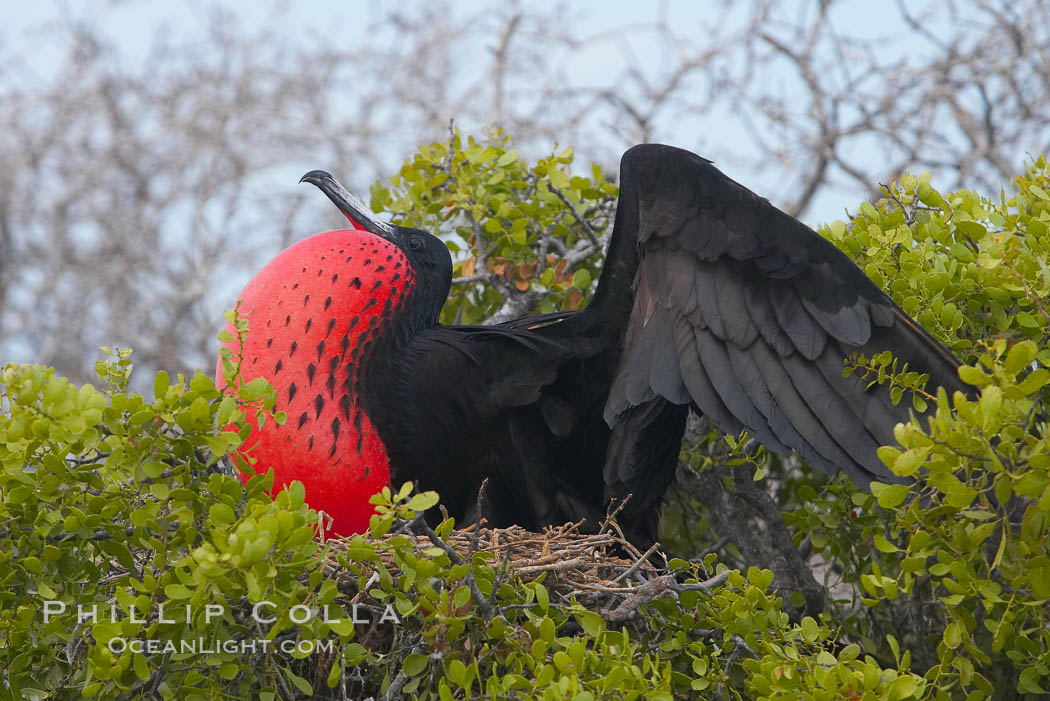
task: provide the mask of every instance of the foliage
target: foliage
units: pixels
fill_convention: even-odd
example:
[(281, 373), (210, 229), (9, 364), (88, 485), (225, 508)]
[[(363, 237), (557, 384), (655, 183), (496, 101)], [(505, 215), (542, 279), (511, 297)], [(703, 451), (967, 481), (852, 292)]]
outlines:
[(372, 187), (371, 208), (393, 213), (402, 224), (443, 235), (456, 258), (454, 286), (441, 320), (449, 324), (458, 314), (464, 323), (479, 323), (494, 316), (505, 304), (524, 303), (517, 311), (524, 313), (533, 307), (542, 313), (581, 307), (589, 297), (599, 273), (618, 190), (594, 164), (588, 177), (571, 173), (575, 151), (570, 147), (528, 166), (505, 135), (495, 130), (486, 144), (468, 136), (466, 146), (457, 128), (447, 142), (422, 146), (389, 181), (389, 186), (379, 182)]
[[(3, 372), (2, 475), (4, 608), (0, 649), (4, 683), (16, 698), (83, 695), (105, 698), (208, 698), (215, 694), (267, 698), (392, 692), (432, 698), (514, 694), (530, 698), (593, 699), (613, 692), (629, 698), (670, 698), (694, 690), (723, 689), (737, 697), (769, 694), (774, 688), (821, 689), (827, 698), (868, 689), (882, 694), (899, 687), (921, 688), (922, 681), (905, 671), (883, 670), (854, 644), (836, 652), (831, 629), (809, 618), (792, 625), (770, 588), (771, 571), (723, 572), (711, 555), (701, 563), (671, 562), (684, 586), (698, 585), (675, 599), (659, 599), (628, 625), (613, 626), (574, 599), (553, 602), (543, 583), (501, 573), (492, 552), (476, 552), (469, 562), (454, 561), (440, 540), (455, 526), (450, 518), (435, 529), (432, 546), (414, 536), (419, 515), (437, 501), (436, 493), (412, 495), (410, 485), (378, 495), (370, 535), (353, 537), (337, 562), (358, 581), (345, 592), (326, 574), (329, 547), (314, 539), (317, 514), (303, 503), (303, 488), (296, 482), (272, 501), (266, 492), (273, 474), (255, 476), (245, 485), (220, 469), (220, 457), (241, 439), (227, 424), (239, 424), (246, 404), (272, 406), (272, 390), (255, 381), (224, 397), (203, 373), (171, 383), (163, 371), (156, 376), (154, 402), (124, 391), (132, 367), (126, 350), (97, 366), (107, 390), (73, 386), (45, 366), (8, 365)], [(381, 563), (381, 552), (393, 556), (397, 577)]]
[(902, 649), (925, 674), (933, 697), (978, 697), (1045, 693), (1050, 687), (1050, 474), (1046, 404), (1050, 394), (1050, 351), (1045, 350), (1050, 277), (1046, 259), (1050, 248), (1050, 179), (1045, 158), (1040, 156), (1014, 184), (1015, 194), (987, 200), (968, 190), (942, 195), (930, 186), (928, 176), (907, 176), (883, 189), (886, 197), (875, 205), (864, 202), (848, 226), (836, 221), (823, 232), (852, 257), (911, 314), (967, 363), (959, 375), (975, 387), (975, 397), (929, 395), (913, 373), (887, 373), (890, 357), (861, 358), (845, 372), (863, 372), (874, 382), (897, 382), (896, 398), (908, 392), (919, 409), (931, 402), (934, 410), (928, 420), (913, 420), (895, 431), (901, 446), (881, 448), (880, 457), (896, 474), (916, 480), (908, 485), (873, 484), (871, 494), (857, 492), (841, 478), (820, 494), (810, 484), (799, 487), (800, 506), (788, 517), (800, 540), (808, 533), (816, 553), (839, 573), (831, 588), (842, 597), (830, 614), (868, 651), (899, 660)]
[[(968, 364), (961, 377), (979, 389), (981, 398), (935, 396), (924, 389), (926, 377), (898, 364), (889, 353), (856, 358), (843, 372), (860, 372), (873, 383), (889, 383), (894, 401), (909, 401), (917, 411), (935, 407), (932, 423), (916, 421), (897, 432), (904, 450), (886, 447), (880, 455), (899, 475), (916, 479), (913, 485), (874, 486), (874, 494), (860, 493), (844, 478), (828, 482), (807, 469), (798, 478), (775, 457), (737, 437), (726, 437), (728, 449), (712, 450), (714, 435), (686, 447), (682, 456), (701, 469), (719, 460), (733, 464), (750, 463), (783, 479), (782, 499), (794, 508), (787, 516), (799, 542), (807, 538), (813, 547), (813, 565), (833, 574), (827, 585), (835, 601), (826, 619), (884, 662), (917, 659), (929, 682), (928, 694), (1036, 693), (1050, 684), (1046, 563), (1050, 563), (1046, 521), (1050, 502), (1045, 405), (1050, 354), (1046, 347), (1050, 277), (1047, 255), (1050, 250), (1050, 181), (1045, 158), (1040, 157), (1013, 183), (1014, 195), (990, 200), (966, 189), (942, 195), (931, 186), (929, 174), (907, 175), (885, 187), (882, 200), (862, 203), (849, 222), (834, 222), (821, 230), (907, 311)], [(498, 137), (485, 147), (471, 140), (468, 159), (442, 143), (421, 149), (390, 184), (373, 188), (373, 205), (403, 216), (408, 223), (451, 233), (448, 221), (490, 222), (508, 198), (529, 197), (550, 175), (548, 158), (530, 175), (514, 156), (508, 140)], [(551, 198), (549, 215), (572, 221), (571, 212), (603, 212), (604, 190), (577, 178), (569, 215)], [(521, 247), (485, 241), (461, 226), (453, 230), (471, 245), (466, 260), (522, 254)], [(671, 509), (672, 543), (691, 541), (689, 507)], [(453, 178), (427, 180), (425, 173), (441, 172), (452, 153), (452, 163), (471, 163)], [(515, 293), (489, 289), (482, 315), (489, 315)], [(479, 193), (488, 181), (518, 183), (500, 186), (491, 207)], [(512, 165), (516, 177), (492, 175), (501, 160)], [(562, 231), (568, 250), (583, 235)], [(609, 216), (602, 213), (595, 229), (603, 232)], [(537, 249), (535, 233), (525, 240)], [(563, 184), (569, 174), (555, 170)]]
[[(451, 519), (429, 532), (417, 516), (438, 498), (406, 488), (378, 495), (370, 535), (354, 537), (338, 556), (314, 538), (316, 519), (297, 484), (270, 500), (268, 474), (243, 483), (228, 471), (223, 456), (240, 441), (243, 412), (272, 408), (273, 390), (262, 382), (237, 382), (239, 358), (227, 354), (222, 368), (237, 389), (224, 396), (207, 376), (155, 376), (153, 401), (128, 391), (129, 350), (96, 365), (102, 388), (73, 385), (45, 366), (7, 365), (0, 379), (0, 675), (15, 698), (78, 696), (138, 698), (413, 696), (424, 698), (685, 698), (718, 694), (734, 698), (985, 698), (1041, 694), (1050, 687), (1050, 469), (1046, 416), (1050, 359), (1046, 346), (1050, 284), (1050, 177), (1042, 157), (1014, 182), (1014, 194), (990, 201), (968, 191), (940, 194), (925, 176), (905, 176), (846, 222), (834, 222), (822, 231), (968, 364), (961, 372), (975, 396), (928, 393), (921, 377), (885, 355), (856, 358), (844, 369), (893, 386), (895, 399), (934, 409), (930, 417), (897, 427), (899, 446), (882, 448), (883, 461), (912, 482), (859, 492), (842, 478), (824, 482), (806, 469), (796, 472), (731, 436), (729, 460), (768, 468), (798, 542), (807, 541), (813, 566), (825, 574), (830, 604), (821, 616), (790, 619), (766, 569), (727, 568), (721, 555), (670, 561), (680, 593), (648, 599), (625, 624), (584, 596), (555, 597), (543, 582), (505, 572), (492, 552), (478, 551), (462, 562), (444, 545)], [(573, 175), (571, 148), (529, 166), (499, 133), (484, 143), (455, 134), (448, 142), (423, 147), (390, 182), (373, 187), (372, 206), (445, 236), (457, 257), (457, 284), (443, 318), (473, 321), (505, 310), (579, 307), (593, 287), (616, 190), (596, 168), (588, 177)], [(162, 641), (153, 654), (111, 644), (115, 639)], [(709, 440), (686, 451), (695, 464), (715, 462)], [(201, 641), (208, 653), (165, 651), (163, 642)], [(77, 606), (98, 607), (95, 620), (78, 621)], [(331, 577), (333, 563), (348, 575), (346, 587)]]

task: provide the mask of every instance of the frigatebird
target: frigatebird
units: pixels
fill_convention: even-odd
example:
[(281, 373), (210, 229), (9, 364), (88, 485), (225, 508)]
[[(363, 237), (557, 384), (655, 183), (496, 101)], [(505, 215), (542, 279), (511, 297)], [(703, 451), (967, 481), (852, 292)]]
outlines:
[(689, 410), (702, 413), (728, 434), (745, 430), (775, 454), (797, 453), (809, 464), (827, 473), (844, 472), (858, 484), (896, 479), (875, 454), (878, 446), (893, 443), (893, 426), (910, 418), (907, 402), (893, 405), (886, 386), (871, 386), (857, 373), (843, 377), (844, 360), (856, 352), (870, 356), (886, 350), (930, 378), (930, 387), (967, 391), (957, 374), (958, 361), (831, 243), (688, 150), (645, 143), (627, 150), (620, 163), (620, 190), (608, 252), (593, 297), (587, 307), (488, 326), (441, 325), (437, 319), (450, 289), (453, 268), (449, 250), (440, 239), (426, 232), (387, 223), (370, 212), (325, 171), (311, 171), (301, 179), (318, 187), (354, 225), (354, 229), (318, 234), (290, 247), (262, 271), (241, 294), (251, 327), (245, 347), (246, 379), (262, 374), (275, 386), (287, 424), (268, 423), (244, 449), (260, 458), (256, 469), (275, 468), (277, 489), (295, 478), (305, 483), (307, 503), (334, 516), (337, 534), (363, 530), (371, 510), (366, 498), (389, 480), (438, 491), (448, 512), (462, 520), (483, 516), (492, 527), (516, 524), (529, 528), (603, 516), (610, 501), (631, 495), (619, 519), (637, 539), (653, 538), (659, 501), (673, 479)]

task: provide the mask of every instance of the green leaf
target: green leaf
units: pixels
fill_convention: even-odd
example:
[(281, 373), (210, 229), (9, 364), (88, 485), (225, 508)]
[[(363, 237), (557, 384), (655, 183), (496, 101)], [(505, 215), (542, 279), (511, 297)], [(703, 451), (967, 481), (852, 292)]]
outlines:
[(891, 634), (887, 634), (886, 637), (887, 642), (891, 649), (894, 659), (899, 665), (900, 659), (900, 653), (899, 644), (895, 637)]
[(282, 666), (281, 668), (288, 680), (302, 693), (308, 696), (313, 696), (313, 689), (309, 682), (305, 679), (297, 675), (286, 666)]
[(907, 497), (910, 491), (908, 485), (891, 485), (875, 481), (873, 481), (870, 486), (871, 492), (876, 498), (880, 506), (884, 508), (891, 509), (901, 505)]
[(330, 688), (335, 688), (339, 681), (344, 669), (344, 666), (338, 662), (331, 665), (326, 681), (326, 685)]
[(859, 657), (861, 650), (860, 646), (856, 644), (848, 644), (839, 652), (838, 657), (839, 662), (848, 662), (856, 659)]
[(918, 469), (921, 464), (925, 461), (933, 446), (921, 446), (923, 447), (912, 448), (899, 455), (893, 465), (893, 471), (900, 476), (912, 476)]
[(251, 401), (262, 397), (270, 387), (269, 381), (262, 377), (258, 377), (244, 384), (241, 389), (241, 396), (245, 399)]
[(149, 479), (156, 479), (161, 476), (168, 466), (162, 461), (154, 459), (143, 464), (141, 468), (144, 475)]
[(535, 593), (537, 602), (539, 605), (541, 612), (546, 613), (549, 606), (549, 596), (545, 587), (540, 583), (537, 582), (532, 585)]
[(1029, 668), (1022, 671), (1019, 677), (1017, 688), (1021, 693), (1040, 694), (1046, 694), (1047, 692), (1039, 683), (1040, 678), (1044, 676), (1040, 672), (1037, 668)]
[(145, 682), (149, 680), (150, 676), (149, 666), (144, 656), (139, 653), (133, 653), (133, 665), (136, 676), (138, 677), (140, 681)]
[(540, 622), (539, 629), (541, 640), (549, 643), (553, 642), (555, 637), (556, 629), (554, 622), (548, 617), (544, 617)]
[(604, 621), (598, 614), (588, 611), (584, 611), (575, 615), (577, 619), (583, 629), (585, 634), (589, 637), (594, 638), (598, 636), (604, 628)]
[(894, 680), (890, 687), (891, 698), (902, 699), (908, 698), (913, 696), (918, 687), (918, 683), (913, 675), (908, 674), (901, 676)]
[(818, 639), (820, 631), (817, 622), (811, 617), (805, 615), (800, 624), (802, 638), (808, 642), (814, 642)]
[(891, 446), (882, 446), (877, 449), (877, 455), (882, 462), (888, 467), (892, 468), (895, 464), (897, 459), (902, 453), (901, 449)]
[(941, 195), (928, 184), (924, 182), (920, 182), (917, 188), (916, 193), (922, 203), (930, 207), (939, 208), (943, 208), (945, 203)]
[(992, 378), (978, 368), (965, 365), (958, 368), (958, 375), (963, 382), (980, 387), (984, 387), (991, 383)]
[(948, 625), (945, 629), (943, 636), (944, 643), (950, 648), (953, 649), (957, 648), (962, 642), (962, 631), (960, 625), (954, 622)]
[(439, 496), (437, 492), (431, 491), (419, 493), (415, 495), (408, 501), (407, 506), (411, 510), (419, 512), (428, 510), (437, 504), (439, 500)]
[(187, 599), (192, 596), (192, 592), (185, 586), (179, 583), (165, 585), (164, 589), (165, 595), (170, 599)]
[(129, 570), (133, 570), (135, 566), (134, 560), (130, 551), (126, 544), (117, 538), (109, 541), (104, 541), (104, 551), (114, 556), (121, 565)]
[(1023, 341), (1011, 347), (1007, 355), (1005, 362), (1005, 368), (1010, 375), (1015, 375), (1034, 361), (1038, 350), (1036, 344), (1032, 341)]
[(1018, 324), (1022, 327), (1032, 329), (1037, 329), (1041, 326), (1038, 321), (1030, 312), (1022, 311), (1015, 317)]
[(236, 408), (236, 400), (231, 396), (226, 396), (221, 400), (216, 416), (217, 425), (222, 426), (226, 425), (228, 423), (233, 412)]
[(887, 540), (881, 533), (875, 533), (873, 539), (876, 549), (884, 553), (891, 553), (898, 552), (900, 549)]
[(1002, 532), (1000, 542), (995, 556), (991, 565), (991, 569), (997, 569), (1001, 563), (1007, 543), (1007, 535), (1008, 529), (1003, 529)]
[(222, 503), (215, 503), (209, 509), (209, 517), (211, 521), (220, 526), (226, 526), (232, 524), (236, 519), (236, 515), (232, 508), (226, 504)]
[(153, 386), (154, 392), (154, 397), (159, 400), (165, 396), (170, 385), (170, 379), (168, 374), (165, 370), (161, 370), (156, 373)]
[(211, 393), (215, 392), (215, 387), (214, 380), (209, 376), (198, 370), (194, 374), (191, 378), (190, 383), (190, 389), (195, 392), (206, 393)]
[(514, 163), (518, 160), (519, 156), (517, 150), (509, 150), (497, 159), (496, 164), (497, 166), (502, 168), (510, 165)]
[(417, 654), (409, 654), (405, 659), (402, 665), (402, 671), (408, 676), (414, 676), (420, 673), (426, 668), (429, 658), (427, 655)]
[(1018, 388), (1026, 395), (1031, 395), (1038, 391), (1050, 381), (1050, 371), (1044, 368), (1038, 368), (1029, 374), (1022, 382), (1018, 384)]
[(463, 686), (466, 679), (466, 667), (459, 659), (452, 659), (449, 663), (447, 669), (447, 675), (450, 680), (458, 685)]

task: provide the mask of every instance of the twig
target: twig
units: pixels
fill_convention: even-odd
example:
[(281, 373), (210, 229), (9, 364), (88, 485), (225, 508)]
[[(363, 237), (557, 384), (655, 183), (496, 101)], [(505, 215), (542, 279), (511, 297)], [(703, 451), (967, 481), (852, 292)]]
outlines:
[(630, 595), (614, 609), (608, 612), (605, 617), (609, 623), (623, 623), (634, 615), (638, 607), (669, 592), (680, 593), (687, 591), (707, 591), (725, 582), (728, 577), (729, 571), (727, 570), (703, 582), (691, 584), (679, 584), (672, 575), (663, 575), (636, 587), (620, 590)]
[(577, 211), (575, 207), (568, 199), (561, 190), (551, 183), (548, 183), (548, 187), (566, 206), (583, 229), (594, 248), (599, 246), (598, 238), (596, 234), (588, 221)]
[(651, 555), (658, 549), (660, 543), (653, 543), (653, 545), (647, 550), (645, 554), (638, 558), (634, 564), (629, 568), (612, 580), (615, 583), (620, 581), (628, 577), (636, 571), (642, 564), (646, 562)]
[[(386, 694), (382, 698), (387, 701), (401, 697), (401, 690), (409, 680), (402, 668), (391, 682)], [(422, 654), (423, 648), (419, 646), (415, 646), (409, 654)]]
[(545, 571), (556, 571), (576, 568), (588, 564), (586, 559), (582, 558), (576, 558), (569, 560), (562, 560), (557, 562), (546, 564), (540, 564), (515, 568), (515, 572), (524, 575)]
[(483, 480), (478, 490), (476, 505), (476, 516), (475, 527), (471, 543), (471, 558), (478, 550), (478, 546), (482, 522), (482, 507), (483, 495), (488, 483), (488, 479), (486, 476)]
[(728, 676), (728, 670), (741, 650), (745, 651), (753, 657), (757, 658), (760, 656), (747, 645), (743, 638), (736, 634), (732, 634), (731, 638), (736, 644), (736, 646), (726, 662), (724, 669), (724, 674)]
[[(422, 513), (416, 516), (409, 525), (412, 530), (418, 529), (422, 534), (427, 536), (433, 544), (445, 551), (452, 562), (458, 565), (467, 564), (458, 552), (436, 534), (423, 517)], [(464, 578), (470, 589), (472, 598), (488, 620), (498, 615), (498, 610), (481, 592), (471, 571), (468, 571)]]

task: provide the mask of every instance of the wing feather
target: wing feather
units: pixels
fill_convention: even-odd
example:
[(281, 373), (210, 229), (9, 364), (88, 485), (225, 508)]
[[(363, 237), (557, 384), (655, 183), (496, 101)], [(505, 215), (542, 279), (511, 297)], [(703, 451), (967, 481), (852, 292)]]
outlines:
[(732, 434), (743, 430), (743, 424), (726, 406), (712, 384), (706, 367), (701, 360), (700, 351), (697, 346), (696, 329), (682, 317), (674, 319), (673, 334), (676, 355), (682, 375), (683, 382), (687, 388), (691, 401), (723, 430)]
[(749, 347), (758, 335), (758, 328), (749, 314), (745, 291), (747, 287), (739, 282), (739, 275), (734, 266), (727, 264), (716, 266), (714, 271), (715, 279), (716, 304), (725, 330), (725, 339), (740, 347)]
[(808, 360), (813, 360), (823, 351), (826, 341), (826, 330), (808, 312), (789, 282), (778, 279), (769, 280), (768, 289), (769, 298), (778, 324), (791, 340), (796, 349)]
[(708, 374), (712, 385), (724, 405), (743, 426), (747, 427), (754, 437), (775, 452), (789, 452), (788, 448), (781, 443), (770, 429), (769, 424), (765, 416), (754, 403), (736, 373), (724, 343), (706, 329), (696, 329), (695, 334), (701, 362)]
[(723, 174), (697, 155), (667, 146), (643, 145), (627, 151), (621, 164), (621, 196), (606, 266), (614, 272), (602, 276), (593, 301), (575, 323), (626, 339), (605, 409), (605, 419), (613, 428), (623, 416), (656, 416), (638, 408), (650, 403), (691, 404), (728, 433), (746, 429), (775, 453), (794, 451), (824, 472), (844, 471), (859, 483), (893, 478), (877, 458), (877, 446), (892, 441), (894, 424), (908, 418), (908, 407), (891, 404), (886, 386), (868, 387), (858, 374), (843, 378), (844, 360), (854, 353), (874, 354), (888, 349), (915, 371), (930, 373), (932, 385), (967, 391), (955, 373), (959, 363), (828, 241)]

